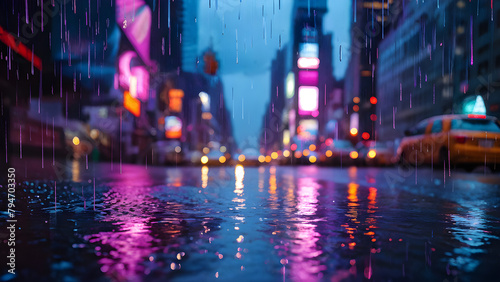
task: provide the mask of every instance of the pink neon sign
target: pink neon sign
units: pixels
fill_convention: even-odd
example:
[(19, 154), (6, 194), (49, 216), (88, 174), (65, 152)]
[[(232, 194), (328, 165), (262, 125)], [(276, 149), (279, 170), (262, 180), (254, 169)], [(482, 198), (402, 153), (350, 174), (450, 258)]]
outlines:
[(319, 89), (314, 86), (300, 86), (298, 90), (298, 99), (299, 115), (312, 115), (313, 117), (317, 117), (319, 112), (318, 111)]
[(299, 71), (298, 76), (299, 84), (302, 85), (317, 85), (318, 83), (318, 72), (316, 71)]

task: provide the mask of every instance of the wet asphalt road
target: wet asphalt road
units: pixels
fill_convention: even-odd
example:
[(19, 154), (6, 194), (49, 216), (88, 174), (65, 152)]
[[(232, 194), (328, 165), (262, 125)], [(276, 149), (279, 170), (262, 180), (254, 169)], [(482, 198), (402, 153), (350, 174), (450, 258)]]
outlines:
[[(271, 166), (259, 167), (150, 167), (113, 164), (91, 164), (72, 162), (55, 169), (48, 163), (42, 171), (26, 164), (18, 168), (16, 178), (18, 182), (17, 196), (17, 278), (26, 281), (253, 281), (357, 281), (369, 279), (376, 281), (497, 281), (500, 256), (500, 175), (479, 169), (471, 173), (458, 170), (432, 170), (428, 168), (343, 168)], [(6, 240), (5, 214), (2, 208), (1, 232), (2, 242)], [(2, 281), (13, 278), (7, 272), (2, 254)]]

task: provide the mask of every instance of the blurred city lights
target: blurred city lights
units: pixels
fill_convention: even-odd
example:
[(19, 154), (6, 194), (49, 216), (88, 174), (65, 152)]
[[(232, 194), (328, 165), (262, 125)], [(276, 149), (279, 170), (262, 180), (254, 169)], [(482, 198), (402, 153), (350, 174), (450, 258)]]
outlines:
[(351, 128), (350, 133), (351, 135), (355, 136), (359, 133), (358, 132), (357, 128)]
[(246, 158), (245, 155), (241, 154), (238, 156), (238, 161), (243, 162), (244, 162)]
[(370, 99), (370, 103), (373, 104), (377, 104), (377, 98), (372, 96)]
[(317, 159), (315, 156), (311, 156), (310, 155), (309, 160), (311, 163), (315, 163)]
[(358, 157), (358, 152), (354, 151), (351, 151), (349, 155), (352, 159), (357, 159)]
[(372, 149), (372, 151), (371, 149), (368, 153), (368, 157), (373, 159), (373, 157), (374, 159), (376, 155), (376, 151)]
[(72, 140), (73, 144), (75, 145), (79, 145), (80, 144), (80, 140), (79, 137), (75, 136)]
[(370, 138), (370, 134), (367, 132), (363, 132), (362, 135), (362, 139), (367, 140)]
[(258, 157), (258, 161), (261, 163), (265, 162), (265, 156), (261, 155)]
[(333, 143), (333, 139), (331, 138), (329, 138), (325, 140), (325, 145), (327, 146), (331, 146)]
[(207, 164), (209, 159), (208, 158), (207, 156), (203, 156), (202, 158), (201, 156), (201, 163), (203, 164)]
[(277, 159), (278, 157), (278, 153), (277, 152), (273, 152), (271, 155), (272, 160), (273, 159)]
[(360, 98), (358, 97), (354, 97), (353, 100), (353, 102), (357, 104), (358, 103), (360, 102)]
[(285, 157), (289, 157), (290, 155), (290, 151), (288, 150), (284, 150), (283, 153), (284, 158)]
[(224, 156), (220, 156), (219, 158), (219, 162), (223, 164), (224, 163), (226, 162), (226, 157)]
[(310, 152), (311, 151), (315, 151), (316, 150), (316, 146), (313, 144), (312, 143), (309, 147)]
[(328, 150), (325, 152), (325, 156), (327, 157), (331, 157), (333, 154), (334, 153), (330, 150)]
[(90, 132), (90, 137), (95, 140), (96, 139), (99, 137), (99, 130), (95, 129), (92, 129)]

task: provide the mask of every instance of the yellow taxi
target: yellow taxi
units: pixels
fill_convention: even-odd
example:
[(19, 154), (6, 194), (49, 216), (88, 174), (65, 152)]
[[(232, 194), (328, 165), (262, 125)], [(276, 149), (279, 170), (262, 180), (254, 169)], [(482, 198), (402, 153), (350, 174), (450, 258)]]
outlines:
[(496, 165), (500, 160), (500, 123), (496, 118), (484, 115), (468, 114), (470, 115), (445, 115), (432, 117), (422, 121), (412, 128), (404, 132), (406, 136), (402, 139), (397, 152), (400, 163), (408, 163), (413, 165), (428, 164), (438, 167), (448, 167), (448, 162), (452, 165)]

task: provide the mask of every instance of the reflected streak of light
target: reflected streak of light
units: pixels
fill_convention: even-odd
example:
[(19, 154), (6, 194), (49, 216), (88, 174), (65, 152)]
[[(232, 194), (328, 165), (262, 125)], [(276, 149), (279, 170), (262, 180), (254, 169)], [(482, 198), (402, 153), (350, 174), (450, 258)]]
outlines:
[(295, 225), (297, 231), (292, 231), (291, 238), (296, 238), (293, 243), (292, 252), (294, 256), (290, 259), (289, 263), (292, 279), (300, 281), (313, 281), (318, 280), (317, 274), (327, 268), (318, 258), (323, 254), (323, 250), (318, 247), (317, 243), (322, 235), (316, 231), (318, 226), (316, 222), (309, 220), (308, 217), (316, 215), (317, 210), (319, 191), (318, 193), (319, 186), (313, 178), (301, 178), (298, 180), (297, 201), (297, 214), (303, 218)]
[[(354, 183), (349, 183), (348, 186), (348, 195), (347, 199), (352, 203), (357, 203), (358, 201), (357, 192), (357, 188), (358, 190), (359, 185)], [(357, 204), (354, 206), (358, 206)]]
[(368, 205), (368, 211), (367, 209), (368, 216), (364, 222), (370, 226), (365, 230), (368, 231), (363, 234), (372, 238), (372, 242), (374, 242), (377, 240), (373, 237), (375, 236), (375, 232), (369, 229), (372, 229), (377, 228), (376, 225), (377, 221), (375, 215), (374, 217), (374, 212), (375, 214), (377, 208), (376, 203), (377, 203), (376, 199), (377, 195), (377, 188), (373, 187), (369, 187), (369, 194), (367, 198), (369, 200)]
[(358, 175), (357, 174), (357, 167), (353, 166), (348, 169), (348, 174), (349, 178), (353, 179), (357, 179)]
[(474, 258), (474, 254), (488, 252), (487, 247), (488, 241), (500, 239), (499, 237), (492, 234), (487, 233), (488, 228), (485, 211), (480, 207), (468, 205), (466, 213), (447, 214), (446, 216), (452, 224), (451, 226), (447, 228), (450, 231), (453, 238), (461, 243), (461, 247), (454, 248), (452, 257), (449, 260), (449, 264), (458, 268), (463, 269), (468, 272), (473, 272), (479, 266), (481, 262)]
[(370, 187), (369, 189), (369, 193), (368, 200), (370, 200), (368, 204), (368, 213), (374, 213), (376, 208), (377, 208), (376, 205), (377, 189), (373, 187)]
[(235, 188), (234, 193), (238, 194), (240, 197), (243, 192), (244, 185), (243, 182), (245, 173), (244, 171), (244, 167), (241, 165), (237, 165), (235, 168)]
[(259, 177), (258, 186), (259, 190), (258, 190), (259, 192), (263, 192), (264, 186), (264, 176), (265, 168), (263, 167), (259, 167), (258, 171), (259, 173)]
[(317, 199), (318, 193), (317, 188), (318, 190), (318, 185), (313, 178), (303, 178), (299, 179), (298, 196), (298, 202), (297, 207), (299, 215), (312, 215), (316, 214), (318, 201)]
[(72, 165), (72, 181), (75, 182), (79, 182), (81, 181), (80, 176), (80, 164), (77, 160), (73, 160)]
[(270, 169), (269, 187), (269, 192), (272, 196), (273, 195), (276, 193), (277, 186), (276, 185), (276, 169), (273, 165)]
[[(348, 206), (349, 208), (346, 215), (355, 225), (351, 227), (348, 222), (342, 227), (345, 227), (350, 239), (354, 239), (354, 235), (357, 230), (357, 224), (361, 223), (357, 220), (358, 214), (358, 206), (359, 208), (357, 193), (359, 185), (352, 182), (348, 184), (348, 194), (347, 198), (349, 201)], [(353, 242), (348, 243), (349, 249), (353, 250), (356, 244), (357, 243)], [(351, 176), (352, 171), (350, 168), (349, 173)]]
[(241, 198), (237, 198), (242, 196), (244, 191), (244, 186), (243, 182), (245, 173), (244, 168), (242, 165), (238, 164), (235, 168), (235, 188), (234, 193), (236, 193), (238, 197), (234, 198), (232, 201), (238, 204), (236, 208), (236, 210), (243, 209), (245, 209), (245, 199)]
[(269, 196), (269, 200), (270, 204), (269, 207), (274, 210), (274, 209), (278, 209), (278, 199), (276, 193), (277, 186), (276, 175), (276, 168), (275, 166), (271, 166), (269, 170), (270, 171), (269, 182), (269, 189), (268, 191), (270, 195)]
[(202, 188), (206, 188), (208, 184), (208, 176), (209, 168), (207, 166), (203, 166), (201, 169), (202, 177), (201, 175), (202, 184)]

